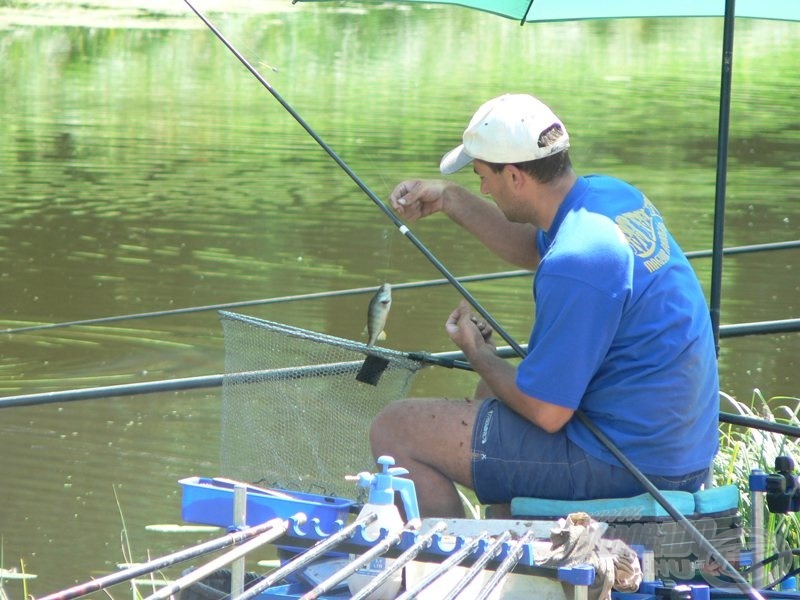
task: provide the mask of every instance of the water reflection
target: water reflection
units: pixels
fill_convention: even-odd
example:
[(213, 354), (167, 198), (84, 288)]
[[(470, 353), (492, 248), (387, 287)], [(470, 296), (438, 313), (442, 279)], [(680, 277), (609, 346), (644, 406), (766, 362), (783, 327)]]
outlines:
[[(0, 104), (5, 116), (0, 122), (0, 282), (0, 328), (30, 325), (436, 278), (439, 274), (224, 48), (188, 16), (176, 28), (14, 27), (0, 32)], [(457, 9), (334, 13), (309, 7), (281, 14), (218, 15), (219, 26), (379, 197), (386, 197), (396, 182), (408, 176), (435, 177), (439, 156), (457, 141), (460, 129), (482, 100), (505, 91), (530, 90), (543, 96), (568, 123), (574, 140), (573, 158), (580, 172), (606, 172), (630, 180), (656, 202), (686, 251), (711, 248), (721, 24), (713, 19), (555, 23), (524, 26)], [(4, 410), (0, 443), (6, 492), (0, 520), (6, 567), (20, 559), (40, 577), (28, 590), (38, 595), (114, 568), (123, 555), (120, 540), (123, 517), (136, 559), (190, 544), (194, 539), (144, 531), (147, 523), (179, 521), (178, 478), (214, 474), (218, 460), (219, 394), (214, 389)], [(726, 240), (728, 247), (798, 237), (796, 103), (798, 24), (744, 21), (737, 24)], [(15, 334), (2, 339), (0, 385), (3, 395), (218, 373), (224, 368), (221, 332), (213, 310), (191, 315)], [(798, 250), (732, 258), (724, 263), (723, 324), (797, 316)], [(721, 360), (722, 386), (745, 399), (756, 386), (769, 395), (796, 394), (797, 334), (723, 341)], [(441, 322), (459, 297), (449, 286), (396, 291), (387, 344), (401, 350), (451, 350)], [(368, 295), (260, 306), (243, 312), (343, 337), (361, 339)], [(508, 269), (442, 218), (415, 223), (412, 230), (455, 275)], [(525, 340), (532, 322), (529, 277), (466, 286), (517, 340)], [(474, 386), (471, 376), (429, 368), (416, 379), (418, 393), (461, 396)], [(692, 262), (708, 292), (710, 261)], [(475, 187), (474, 175), (461, 172), (455, 179)]]

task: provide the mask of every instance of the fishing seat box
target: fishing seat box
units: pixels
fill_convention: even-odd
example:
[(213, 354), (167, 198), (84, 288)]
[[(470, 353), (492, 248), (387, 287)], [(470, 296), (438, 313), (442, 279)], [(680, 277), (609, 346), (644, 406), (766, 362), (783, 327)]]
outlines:
[[(512, 500), (510, 507), (512, 517), (543, 521), (554, 521), (576, 512), (585, 512), (597, 521), (609, 525), (603, 537), (609, 539), (619, 539), (638, 551), (653, 551), (656, 577), (663, 579), (692, 579), (698, 570), (704, 570), (708, 561), (708, 555), (648, 492), (631, 498), (600, 499), (583, 501), (572, 501), (519, 497)], [(682, 515), (732, 564), (736, 565), (742, 562), (741, 549), (742, 531), (739, 510), (739, 490), (734, 484), (707, 489), (694, 493), (675, 491), (663, 491), (662, 495)]]

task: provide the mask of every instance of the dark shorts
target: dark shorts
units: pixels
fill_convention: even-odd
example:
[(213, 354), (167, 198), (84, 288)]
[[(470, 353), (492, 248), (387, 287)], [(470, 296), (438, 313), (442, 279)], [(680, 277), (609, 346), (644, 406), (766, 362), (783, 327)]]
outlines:
[[(513, 497), (530, 497), (577, 500), (636, 496), (646, 491), (636, 478), (625, 468), (609, 464), (589, 455), (568, 439), (564, 429), (554, 434), (547, 433), (495, 399), (484, 401), (478, 412), (472, 440), (473, 457), (472, 472), (477, 498), (482, 504), (509, 503)], [(697, 491), (708, 476), (708, 469), (684, 475), (671, 477), (647, 475), (648, 479), (660, 490)]]

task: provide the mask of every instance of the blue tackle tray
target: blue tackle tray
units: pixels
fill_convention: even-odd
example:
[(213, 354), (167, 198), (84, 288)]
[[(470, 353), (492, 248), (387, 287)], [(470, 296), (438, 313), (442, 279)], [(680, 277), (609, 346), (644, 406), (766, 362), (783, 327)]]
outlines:
[[(277, 489), (268, 489), (247, 485), (246, 499), (246, 525), (251, 526), (257, 525), (276, 517), (286, 519), (301, 511), (309, 520), (316, 518), (322, 531), (329, 532), (335, 530), (335, 520), (346, 521), (350, 508), (355, 502), (351, 500), (335, 497)], [(233, 526), (234, 518), (234, 487), (238, 482), (225, 479), (190, 477), (178, 481), (182, 488), (182, 519), (187, 522), (219, 526), (228, 528)]]
[[(311, 588), (300, 584), (292, 583), (292, 584), (276, 586), (269, 588), (256, 597), (260, 600), (277, 600), (290, 599), (297, 600), (307, 593)], [(317, 596), (318, 600), (344, 600), (349, 599), (352, 595), (347, 590), (337, 593), (329, 593), (325, 595)]]

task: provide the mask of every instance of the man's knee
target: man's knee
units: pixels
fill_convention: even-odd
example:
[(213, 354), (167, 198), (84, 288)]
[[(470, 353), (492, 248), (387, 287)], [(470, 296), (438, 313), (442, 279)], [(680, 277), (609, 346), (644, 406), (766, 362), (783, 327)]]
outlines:
[(383, 453), (392, 448), (396, 433), (399, 418), (402, 413), (398, 409), (397, 404), (404, 401), (398, 401), (390, 404), (383, 408), (373, 420), (370, 426), (369, 435), (370, 442), (373, 452)]
[(384, 410), (377, 415), (371, 422), (369, 430), (369, 437), (370, 443), (373, 449), (376, 447), (376, 442), (385, 439), (386, 431), (388, 424), (384, 408)]

